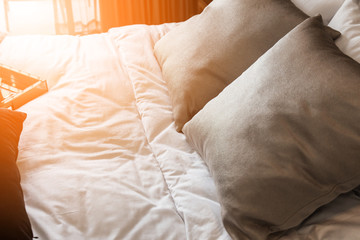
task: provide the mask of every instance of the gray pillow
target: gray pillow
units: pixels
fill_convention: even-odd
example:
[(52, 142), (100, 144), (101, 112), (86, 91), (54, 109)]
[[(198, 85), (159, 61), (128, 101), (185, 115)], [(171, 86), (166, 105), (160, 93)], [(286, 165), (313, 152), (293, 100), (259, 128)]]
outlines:
[(210, 100), (216, 96), (227, 85), (235, 79), (283, 36), (308, 16), (300, 10), (289, 0), (214, 0), (201, 14), (193, 17), (170, 32), (155, 44), (155, 54), (162, 68), (163, 76), (168, 84), (169, 92), (172, 102), (176, 128), (180, 132), (184, 124)]
[(360, 64), (344, 54), (337, 48), (332, 39), (338, 34), (323, 25), (320, 18), (310, 18), (299, 25), (276, 44), (246, 71), (212, 100), (185, 125), (183, 130), (188, 140), (207, 163), (216, 183), (222, 207), (224, 224), (230, 234), (236, 239), (264, 239), (272, 233), (288, 229), (297, 225), (319, 207), (331, 201), (339, 195), (360, 185)]

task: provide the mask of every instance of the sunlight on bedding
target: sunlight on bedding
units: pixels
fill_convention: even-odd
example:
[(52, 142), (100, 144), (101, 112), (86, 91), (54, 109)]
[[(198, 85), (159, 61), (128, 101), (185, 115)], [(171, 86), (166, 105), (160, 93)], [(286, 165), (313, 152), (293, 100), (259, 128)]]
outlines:
[[(152, 22), (164, 20), (151, 11), (165, 10), (164, 18), (180, 14), (169, 6), (183, 6), (176, 10), (194, 14), (189, 9), (198, 9), (197, 1), (150, 1), (146, 0), (124, 1), (121, 10), (117, 1), (101, 1), (107, 8), (125, 17), (105, 25), (107, 30), (95, 19), (96, 32), (76, 32), (76, 26), (70, 34), (65, 21), (57, 25), (53, 2), (81, 2), (90, 5), (101, 0), (9, 0), (10, 12), (3, 8), (4, 0), (0, 0), (0, 63), (47, 80), (48, 92), (27, 102), (15, 111), (5, 110), (19, 115), (16, 131), (22, 126), (20, 138), (11, 155), (19, 187), (24, 192), (20, 196), (31, 224), (28, 228), (38, 239), (113, 240), (163, 239), (178, 240), (231, 240), (229, 233), (253, 239), (303, 240), (308, 239), (357, 239), (360, 234), (360, 203), (357, 171), (351, 164), (358, 168), (359, 142), (358, 110), (360, 103), (357, 92), (360, 69), (358, 63), (343, 55), (340, 50), (359, 61), (360, 45), (360, 0), (266, 0), (200, 0), (207, 9), (187, 22), (167, 23), (159, 25), (121, 25), (141, 19)], [(327, 173), (334, 167), (334, 172), (347, 177), (347, 167), (356, 174), (356, 182), (334, 192), (330, 181), (331, 196), (323, 202), (317, 198), (327, 180), (337, 177)], [(176, 104), (193, 104), (196, 97), (203, 101), (196, 113), (184, 122), (185, 128), (176, 126)], [(345, 138), (332, 137), (343, 129), (342, 124), (332, 120), (328, 110), (340, 119), (350, 119), (344, 123), (355, 128), (345, 131)], [(322, 13), (324, 22), (343, 34), (333, 44), (338, 33), (325, 27), (319, 17), (307, 18)], [(221, 81), (221, 87), (212, 91), (209, 76)], [(158, 56), (165, 53), (172, 59), (172, 66)], [(338, 155), (338, 150), (353, 153), (353, 158)], [(135, 6), (145, 6), (152, 10), (147, 12), (142, 8), (142, 18)], [(177, 88), (167, 76), (168, 72), (176, 78)], [(328, 121), (330, 130), (319, 138)], [(9, 27), (2, 19), (9, 12)], [(234, 207), (226, 208), (228, 200), (235, 203)], [(245, 217), (232, 216), (228, 213), (242, 213)], [(231, 220), (236, 224), (236, 231), (231, 231)], [(177, 93), (185, 99), (173, 101)], [(309, 208), (301, 206), (307, 202), (315, 204)], [(320, 106), (318, 111), (311, 107), (313, 102)], [(213, 93), (207, 100), (202, 93)], [(190, 94), (182, 94), (184, 89), (191, 89)], [(324, 51), (333, 55), (322, 55), (317, 51)], [(343, 139), (355, 139), (349, 145)], [(78, 21), (80, 28), (88, 23)], [(310, 183), (302, 186), (303, 178)], [(348, 107), (341, 107), (349, 99)], [(0, 71), (0, 82), (5, 74)], [(335, 141), (322, 141), (328, 137)], [(243, 207), (235, 206), (239, 200)], [(2, 33), (10, 28), (10, 34)], [(348, 84), (342, 84), (345, 77)]]

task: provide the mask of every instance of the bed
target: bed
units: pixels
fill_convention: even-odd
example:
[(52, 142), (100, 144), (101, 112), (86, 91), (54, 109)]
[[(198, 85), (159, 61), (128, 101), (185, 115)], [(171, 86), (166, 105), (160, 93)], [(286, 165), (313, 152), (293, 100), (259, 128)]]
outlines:
[[(214, 0), (203, 12), (184, 22), (155, 25), (136, 25), (114, 28), (104, 33), (81, 36), (57, 35), (35, 35), (5, 36), (0, 45), (0, 63), (46, 79), (49, 91), (14, 111), (1, 109), (1, 146), (2, 160), (1, 210), (0, 235), (13, 239), (191, 239), (195, 240), (260, 239), (359, 239), (360, 233), (360, 163), (360, 5), (358, 0), (312, 1), (238, 0)], [(10, 190), (4, 183), (9, 183), (15, 190)], [(246, 47), (240, 44), (246, 40)]]

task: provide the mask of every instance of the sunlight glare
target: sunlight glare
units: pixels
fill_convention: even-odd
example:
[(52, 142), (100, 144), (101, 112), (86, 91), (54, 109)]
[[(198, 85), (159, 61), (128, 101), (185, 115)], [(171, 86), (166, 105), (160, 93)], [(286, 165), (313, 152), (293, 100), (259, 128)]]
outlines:
[(26, 0), (20, 1), (9, 1), (9, 11), (8, 15), (10, 32), (12, 34), (55, 34), (55, 30), (54, 15), (53, 5), (52, 1), (48, 0)]

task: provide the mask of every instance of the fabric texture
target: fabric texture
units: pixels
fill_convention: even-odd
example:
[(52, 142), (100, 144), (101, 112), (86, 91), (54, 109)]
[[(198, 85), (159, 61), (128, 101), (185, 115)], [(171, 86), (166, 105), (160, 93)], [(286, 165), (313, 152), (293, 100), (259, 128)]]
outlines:
[(360, 230), (359, 225), (360, 221), (360, 217), (359, 213), (360, 209), (360, 195), (356, 190), (343, 194), (342, 194), (333, 201), (319, 208), (299, 226), (286, 232), (273, 237), (273, 239), (280, 240), (293, 240), (316, 239), (336, 240), (343, 239), (357, 239), (360, 234)]
[(155, 54), (161, 66), (164, 78), (167, 82), (172, 103), (176, 128), (180, 132), (184, 124), (210, 100), (216, 96), (221, 90), (235, 79), (283, 36), (300, 22), (304, 20), (307, 16), (301, 11), (289, 0), (280, 1), (276, 0), (214, 0), (201, 14), (193, 17), (170, 32), (155, 45)]
[(340, 38), (336, 40), (336, 44), (343, 52), (357, 61), (360, 62), (360, 0), (346, 0), (330, 22), (329, 26), (341, 32)]
[(0, 157), (1, 155), (0, 164), (0, 237), (3, 239), (32, 239), (33, 235), (30, 222), (26, 211), (25, 206), (22, 189), (20, 183), (20, 174), (16, 163), (18, 152), (18, 144), (20, 135), (22, 131), (23, 123), (26, 117), (25, 113), (14, 111), (7, 109), (0, 108)]
[(316, 16), (320, 14), (323, 18), (324, 24), (328, 24), (336, 12), (340, 7), (344, 1), (345, 0), (292, 0), (293, 3), (299, 8), (303, 11), (310, 16)]
[(298, 26), (282, 39), (237, 79), (208, 104), (184, 126), (184, 132), (189, 141), (200, 154), (207, 163), (215, 180), (223, 210), (223, 222), (229, 233), (236, 239), (264, 239), (274, 232), (282, 231), (298, 225), (319, 207), (333, 200), (340, 194), (355, 188), (360, 182), (360, 141), (360, 95), (360, 64), (342, 53), (334, 43), (335, 34), (322, 24), (320, 18), (310, 18)]
[(112, 29), (105, 33), (84, 36), (48, 35), (30, 35), (8, 36), (0, 45), (0, 62), (47, 80), (50, 91), (18, 108), (27, 115), (19, 143), (19, 154), (17, 162), (21, 176), (27, 212), (30, 218), (34, 235), (41, 239), (79, 240), (86, 239), (112, 239), (131, 240), (144, 239), (231, 240), (221, 221), (221, 208), (217, 198), (215, 184), (205, 163), (187, 142), (184, 135), (175, 130), (168, 90), (159, 65), (154, 55), (154, 44), (178, 24), (165, 24), (156, 26), (134, 25)]

